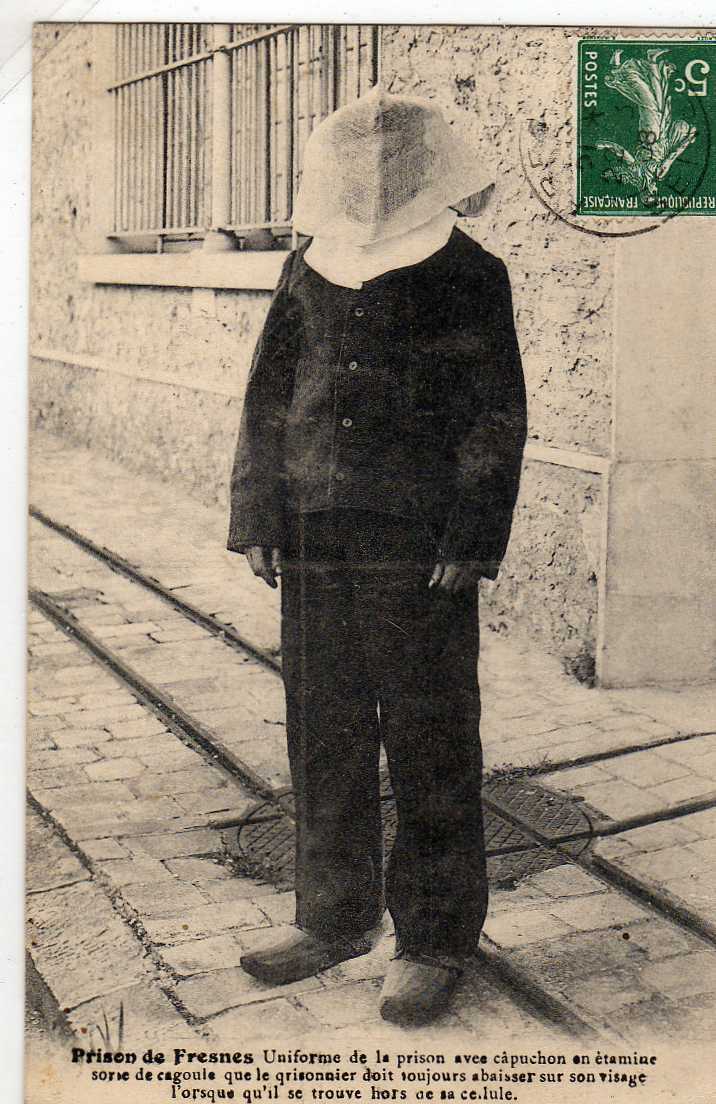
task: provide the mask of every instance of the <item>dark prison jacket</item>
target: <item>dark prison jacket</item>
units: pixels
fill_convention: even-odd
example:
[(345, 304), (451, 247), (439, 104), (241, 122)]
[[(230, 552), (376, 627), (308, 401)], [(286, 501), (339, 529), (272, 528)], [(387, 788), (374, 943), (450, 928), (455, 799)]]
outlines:
[(444, 247), (422, 262), (383, 274), (355, 290), (331, 284), (304, 262), (306, 244), (288, 255), (252, 359), (231, 481), (230, 551), (243, 551), (251, 545), (283, 547), (286, 513), (349, 508), (386, 512), (422, 521), (441, 534), (439, 556), (448, 561), (476, 561), (482, 575), (495, 579), (506, 548), (519, 481), (526, 430), (525, 388), (514, 325), (510, 285), (505, 265), (457, 228)]

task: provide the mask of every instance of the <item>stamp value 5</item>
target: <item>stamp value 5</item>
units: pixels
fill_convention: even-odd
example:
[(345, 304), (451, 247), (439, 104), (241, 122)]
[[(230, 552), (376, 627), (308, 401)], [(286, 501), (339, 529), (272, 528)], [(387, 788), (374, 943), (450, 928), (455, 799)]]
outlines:
[(576, 211), (579, 215), (618, 216), (649, 216), (673, 214), (716, 215), (716, 41), (668, 41), (585, 39), (578, 43), (577, 173)]

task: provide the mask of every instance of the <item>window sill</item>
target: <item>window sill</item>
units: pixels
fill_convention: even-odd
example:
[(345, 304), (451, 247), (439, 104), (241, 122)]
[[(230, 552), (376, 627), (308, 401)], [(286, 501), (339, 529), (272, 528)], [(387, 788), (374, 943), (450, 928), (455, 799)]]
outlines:
[(97, 284), (274, 291), (286, 254), (283, 250), (270, 251), (230, 251), (215, 253), (196, 252), (184, 254), (101, 254), (80, 256), (78, 260), (78, 275), (81, 280)]

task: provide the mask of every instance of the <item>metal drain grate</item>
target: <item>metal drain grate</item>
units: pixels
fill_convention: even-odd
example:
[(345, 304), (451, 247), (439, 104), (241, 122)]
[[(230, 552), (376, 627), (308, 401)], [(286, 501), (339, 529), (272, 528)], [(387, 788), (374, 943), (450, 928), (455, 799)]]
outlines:
[[(563, 795), (549, 790), (531, 779), (492, 782), (485, 785), (485, 835), (490, 881), (493, 886), (512, 886), (528, 875), (561, 865), (567, 861), (563, 855), (537, 843), (533, 836), (511, 821), (510, 814), (525, 822), (544, 838), (551, 839), (582, 833), (588, 834), (575, 845), (580, 852), (588, 845), (591, 822), (583, 805)], [(294, 878), (294, 821), (288, 812), (264, 805), (255, 819), (225, 833), (225, 844), (230, 855), (249, 874), (270, 882), (282, 889), (292, 889)], [(386, 855), (390, 851), (397, 828), (396, 806), (385, 774), (381, 780), (383, 823)], [(283, 808), (292, 811), (293, 804), (289, 794), (281, 800)]]

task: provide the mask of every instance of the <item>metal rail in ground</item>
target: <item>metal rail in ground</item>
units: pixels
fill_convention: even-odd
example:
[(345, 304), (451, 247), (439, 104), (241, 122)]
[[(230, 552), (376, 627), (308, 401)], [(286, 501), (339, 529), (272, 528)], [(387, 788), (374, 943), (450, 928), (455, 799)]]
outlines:
[[(84, 648), (148, 708), (184, 743), (209, 755), (213, 761), (257, 795), (262, 800), (242, 819), (250, 821), (253, 815), (268, 807), (267, 815), (256, 817), (256, 822), (272, 821), (288, 812), (281, 800), (286, 794), (285, 789), (271, 789), (254, 771), (225, 748), (214, 734), (97, 639), (89, 630), (80, 625), (75, 617), (42, 591), (31, 587), (29, 594), (30, 602), (71, 639)], [(539, 988), (496, 947), (480, 948), (477, 957), (495, 985), (503, 990), (515, 1004), (540, 1023), (546, 1024), (572, 1037), (577, 1036), (587, 1042), (597, 1036), (595, 1029), (565, 1004)], [(525, 851), (524, 846), (497, 849), (495, 853), (501, 855)], [(194, 827), (206, 827), (204, 822)]]
[[(189, 620), (199, 625), (231, 648), (249, 655), (277, 675), (281, 674), (281, 664), (275, 656), (253, 644), (231, 627), (224, 624), (192, 603), (188, 602), (115, 552), (98, 544), (72, 527), (54, 519), (38, 508), (31, 505), (29, 511), (31, 517), (103, 563), (109, 568), (157, 596)], [(635, 753), (644, 750), (652, 750), (691, 740), (702, 736), (715, 734), (711, 730), (659, 737), (646, 743), (626, 745), (617, 749), (592, 752), (571, 758), (520, 769), (519, 776), (526, 777), (554, 773), (575, 767), (589, 765)]]
[[(679, 902), (597, 857), (574, 853), (574, 844), (588, 844), (596, 839), (716, 807), (716, 793), (680, 805), (618, 821), (605, 819), (585, 830), (562, 835), (544, 833), (529, 819), (496, 797), (493, 792), (484, 795), (485, 806), (523, 831), (539, 846), (562, 855), (565, 861), (576, 861), (621, 892), (646, 904), (668, 920), (693, 932), (712, 945), (716, 945), (716, 927)], [(271, 789), (253, 770), (224, 747), (220, 739), (188, 714), (111, 651), (46, 594), (35, 590), (30, 597), (62, 629), (77, 640), (136, 692), (138, 697), (181, 738), (201, 748), (259, 796), (273, 801), (286, 794)], [(34, 518), (119, 573), (158, 596), (189, 619), (199, 624), (228, 645), (257, 660), (279, 677), (280, 667), (276, 660), (203, 611), (181, 599), (117, 554), (96, 544), (70, 527), (54, 520), (35, 508), (30, 509)], [(597, 762), (635, 752), (687, 741), (708, 733), (692, 733), (657, 739), (647, 744), (589, 755), (518, 772), (524, 778), (554, 772), (585, 763)], [(514, 852), (526, 850), (519, 846)]]

